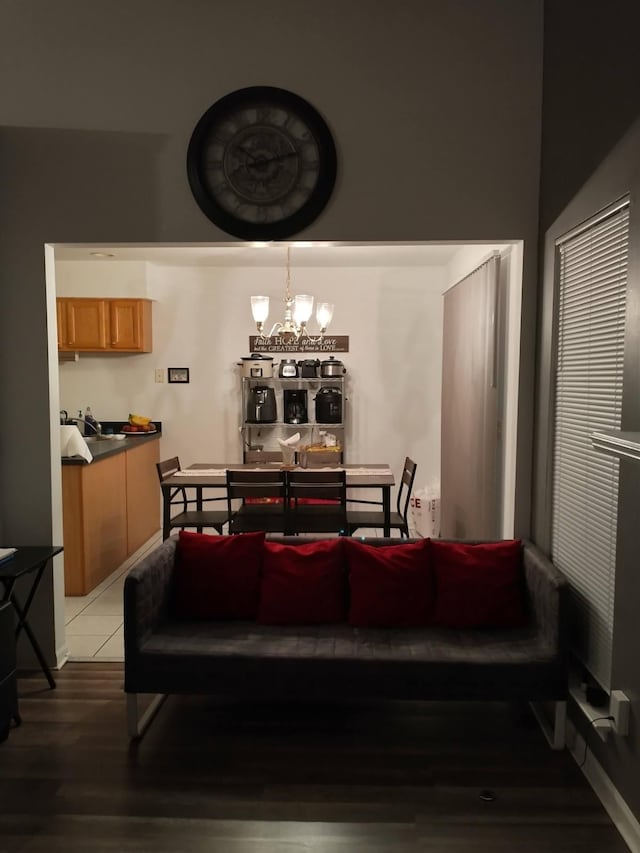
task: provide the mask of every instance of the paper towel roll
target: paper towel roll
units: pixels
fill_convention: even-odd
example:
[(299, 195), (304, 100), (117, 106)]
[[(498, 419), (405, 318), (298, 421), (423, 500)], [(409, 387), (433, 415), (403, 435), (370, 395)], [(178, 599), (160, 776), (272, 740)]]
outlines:
[(89, 463), (94, 459), (84, 438), (76, 425), (60, 425), (61, 457), (81, 456)]

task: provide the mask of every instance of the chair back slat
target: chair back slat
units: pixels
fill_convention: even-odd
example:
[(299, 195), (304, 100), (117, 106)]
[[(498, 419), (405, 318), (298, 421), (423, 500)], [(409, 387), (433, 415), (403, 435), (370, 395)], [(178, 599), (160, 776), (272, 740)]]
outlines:
[(306, 470), (302, 471), (288, 471), (288, 494), (290, 499), (313, 499), (346, 501), (346, 475), (344, 470), (338, 471), (319, 471)]
[(174, 474), (181, 470), (178, 456), (156, 463), (156, 467), (159, 478), (161, 482), (165, 478)]
[(397, 511), (407, 523), (407, 519), (409, 504), (417, 469), (417, 463), (413, 461), (410, 457), (406, 457), (403, 469), (400, 486), (397, 497)]
[(286, 489), (285, 472), (281, 470), (247, 471), (229, 469), (226, 474), (227, 492), (229, 499), (246, 498), (284, 498)]

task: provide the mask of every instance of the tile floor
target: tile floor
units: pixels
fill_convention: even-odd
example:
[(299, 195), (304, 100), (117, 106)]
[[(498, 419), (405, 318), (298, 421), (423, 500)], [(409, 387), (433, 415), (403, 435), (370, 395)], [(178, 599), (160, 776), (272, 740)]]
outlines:
[[(152, 549), (162, 542), (160, 531), (149, 540), (110, 576), (86, 596), (65, 597), (65, 615), (66, 637), (69, 659), (73, 661), (96, 661), (109, 662), (124, 661), (123, 615), (123, 591), (124, 581), (128, 571)], [(382, 536), (382, 530), (371, 530), (366, 533), (371, 536)]]
[(125, 578), (129, 570), (153, 548), (161, 542), (161, 535), (159, 531), (112, 574), (87, 596), (65, 597), (65, 613), (66, 641), (70, 660), (79, 661), (124, 661), (123, 614), (123, 588)]

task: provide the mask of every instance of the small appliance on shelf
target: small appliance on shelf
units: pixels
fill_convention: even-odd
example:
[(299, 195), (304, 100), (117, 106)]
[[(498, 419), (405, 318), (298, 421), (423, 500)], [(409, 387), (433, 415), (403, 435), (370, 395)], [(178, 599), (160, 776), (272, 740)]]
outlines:
[(342, 422), (342, 394), (340, 389), (329, 386), (322, 386), (316, 395), (315, 400), (316, 423), (337, 424)]
[(265, 385), (257, 385), (250, 389), (247, 402), (246, 420), (250, 423), (274, 423), (277, 419), (277, 410), (275, 392), (273, 388)]
[(308, 419), (307, 402), (307, 391), (298, 389), (284, 389), (283, 393), (284, 405), (284, 414), (283, 418), (284, 422), (292, 424), (300, 424), (307, 423)]

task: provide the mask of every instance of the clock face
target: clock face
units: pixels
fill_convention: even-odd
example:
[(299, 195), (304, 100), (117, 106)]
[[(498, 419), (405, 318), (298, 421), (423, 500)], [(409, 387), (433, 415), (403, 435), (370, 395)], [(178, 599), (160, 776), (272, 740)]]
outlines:
[(291, 92), (271, 87), (250, 87), (229, 94), (211, 106), (196, 125), (190, 141), (187, 157), (188, 178), (194, 197), (207, 217), (228, 233), (246, 239), (281, 239), (298, 232), (311, 223), (326, 205), (334, 186), (336, 174), (336, 151), (331, 134), (324, 120), (308, 102)]

